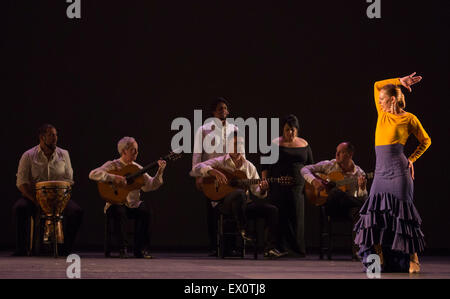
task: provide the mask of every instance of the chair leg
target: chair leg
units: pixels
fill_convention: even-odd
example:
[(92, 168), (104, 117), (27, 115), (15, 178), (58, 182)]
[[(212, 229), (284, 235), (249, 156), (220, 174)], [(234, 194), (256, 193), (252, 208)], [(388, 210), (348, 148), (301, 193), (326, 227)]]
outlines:
[(29, 234), (29, 241), (27, 253), (28, 256), (31, 256), (34, 248), (33, 243), (34, 245), (34, 230), (35, 232), (34, 225), (35, 225), (33, 216), (30, 217)]
[(41, 218), (40, 209), (36, 214), (34, 218), (34, 241), (32, 254), (35, 256), (39, 256), (40, 254), (42, 238), (43, 227), (42, 226), (46, 223), (41, 221)]
[(220, 214), (218, 218), (217, 240), (218, 246), (218, 257), (223, 258), (224, 258), (224, 240), (223, 221), (223, 214)]
[(329, 217), (328, 217), (326, 212), (325, 207), (321, 206), (320, 209), (320, 255), (319, 257), (322, 261), (326, 253), (328, 259), (331, 259), (331, 250), (332, 246), (331, 239), (332, 238), (331, 231), (331, 223)]
[[(244, 238), (243, 239), (240, 232), (237, 228), (232, 232), (224, 229), (226, 227), (229, 229), (227, 224), (229, 219), (225, 219), (224, 215), (220, 214), (218, 218), (217, 241), (217, 246), (218, 256), (225, 259), (226, 251), (228, 252), (229, 246), (231, 244), (227, 243), (232, 241), (233, 249), (241, 249), (240, 254), (240, 258), (245, 258), (246, 248), (246, 242)], [(237, 257), (236, 254), (232, 256)]]
[(323, 234), (324, 234), (323, 230), (324, 226), (323, 223), (324, 221), (322, 211), (322, 207), (319, 207), (319, 259), (322, 260), (323, 260), (324, 254), (324, 250), (323, 246), (324, 246), (323, 238), (324, 238)]
[(110, 220), (108, 216), (105, 216), (105, 227), (104, 246), (104, 251), (105, 257), (109, 257), (111, 254), (112, 249), (110, 248), (112, 247), (111, 240), (112, 236), (111, 235), (112, 232), (111, 227), (111, 218)]
[(331, 220), (329, 216), (326, 217), (326, 218), (328, 230), (328, 249), (327, 256), (328, 260), (331, 260), (333, 244), (333, 236)]

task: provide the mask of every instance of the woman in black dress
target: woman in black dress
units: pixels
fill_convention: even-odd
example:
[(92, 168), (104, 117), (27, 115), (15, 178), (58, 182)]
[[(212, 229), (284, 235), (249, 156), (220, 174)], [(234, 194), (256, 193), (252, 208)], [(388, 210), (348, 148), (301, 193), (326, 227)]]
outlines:
[(302, 257), (305, 256), (304, 227), (304, 180), (300, 173), (300, 169), (304, 166), (309, 164), (313, 164), (313, 158), (311, 149), (307, 141), (298, 137), (299, 123), (297, 117), (293, 115), (289, 115), (282, 121), (283, 135), (277, 138), (272, 141), (272, 146), (279, 147), (279, 160), (274, 164), (268, 164), (262, 165), (262, 178), (272, 177), (289, 176), (294, 177), (294, 184), (290, 186), (282, 186), (275, 184), (270, 185), (269, 198), (270, 202), (278, 207), (279, 211), (279, 235), (277, 247), (282, 251), (287, 251), (291, 254)]

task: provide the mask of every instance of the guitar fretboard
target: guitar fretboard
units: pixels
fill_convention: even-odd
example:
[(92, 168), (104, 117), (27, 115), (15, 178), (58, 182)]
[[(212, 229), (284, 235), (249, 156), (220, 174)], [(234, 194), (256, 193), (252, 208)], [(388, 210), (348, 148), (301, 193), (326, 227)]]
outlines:
[[(251, 185), (258, 184), (263, 180), (261, 179), (243, 179), (239, 180), (236, 180), (237, 183), (245, 185)], [(279, 178), (267, 178), (266, 181), (270, 183), (276, 183), (285, 182), (286, 180), (287, 179)]]
[[(340, 186), (351, 184), (355, 184), (358, 180), (358, 179), (354, 177), (349, 177), (351, 178), (348, 178), (335, 182), (335, 185), (339, 187)], [(373, 173), (368, 173), (367, 175), (366, 173), (366, 178), (369, 179), (373, 178)]]
[[(150, 170), (158, 166), (158, 161), (155, 161), (147, 165), (137, 172), (129, 175), (125, 178), (128, 180), (132, 180), (140, 176)], [(180, 153), (174, 153), (172, 152), (161, 159), (167, 161), (174, 160), (178, 159), (180, 157)]]

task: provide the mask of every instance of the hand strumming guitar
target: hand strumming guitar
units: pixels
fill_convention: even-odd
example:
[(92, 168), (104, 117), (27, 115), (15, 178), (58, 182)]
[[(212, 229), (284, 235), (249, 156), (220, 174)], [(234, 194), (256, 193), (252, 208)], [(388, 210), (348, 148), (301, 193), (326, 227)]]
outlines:
[(228, 183), (228, 181), (225, 175), (221, 172), (215, 169), (212, 169), (208, 171), (208, 174), (214, 177), (215, 177), (219, 184), (224, 185)]
[(327, 187), (323, 182), (322, 180), (318, 179), (314, 179), (311, 183), (314, 187), (316, 190), (320, 192), (320, 191), (328, 189), (327, 188)]
[(127, 185), (127, 181), (125, 177), (124, 176), (116, 175), (115, 175), (113, 180), (113, 184), (117, 186), (122, 187)]

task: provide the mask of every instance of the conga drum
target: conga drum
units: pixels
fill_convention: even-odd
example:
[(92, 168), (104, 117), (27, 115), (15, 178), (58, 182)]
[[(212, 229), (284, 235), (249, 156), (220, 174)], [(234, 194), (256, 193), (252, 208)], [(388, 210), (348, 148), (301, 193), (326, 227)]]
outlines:
[(44, 215), (45, 220), (44, 235), (44, 243), (53, 243), (55, 256), (57, 256), (57, 244), (60, 243), (60, 244), (64, 243), (64, 238), (62, 226), (62, 214), (71, 196), (71, 183), (64, 181), (44, 181), (36, 183), (36, 198)]

